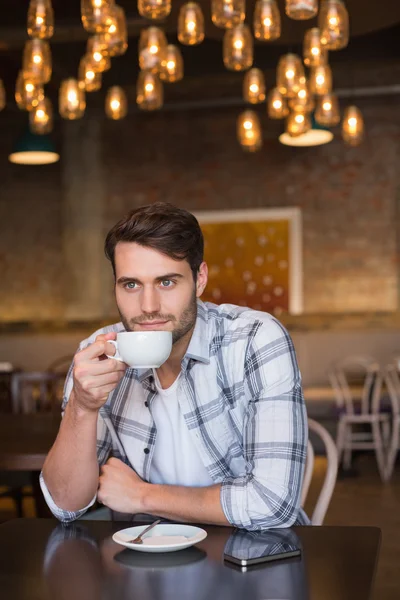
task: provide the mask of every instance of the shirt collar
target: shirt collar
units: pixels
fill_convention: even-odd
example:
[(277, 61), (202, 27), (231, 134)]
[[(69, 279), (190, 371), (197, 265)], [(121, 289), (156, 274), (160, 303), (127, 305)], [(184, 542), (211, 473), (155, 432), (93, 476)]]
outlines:
[[(210, 363), (210, 351), (208, 325), (208, 308), (199, 298), (197, 301), (197, 315), (196, 322), (188, 348), (182, 362), (183, 369), (185, 369), (190, 359), (208, 364)], [(137, 376), (140, 382), (142, 382), (153, 374), (151, 369), (137, 369)]]

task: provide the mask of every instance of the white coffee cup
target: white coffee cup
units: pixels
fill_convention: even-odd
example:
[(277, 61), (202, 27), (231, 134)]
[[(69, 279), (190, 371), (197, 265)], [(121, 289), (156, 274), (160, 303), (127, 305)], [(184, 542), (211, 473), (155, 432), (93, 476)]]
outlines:
[(172, 333), (169, 331), (140, 331), (138, 332), (121, 332), (117, 334), (117, 340), (108, 340), (108, 342), (114, 345), (117, 353), (113, 356), (106, 355), (120, 361), (125, 362), (128, 366), (136, 368), (159, 368), (168, 358), (171, 352), (172, 346)]

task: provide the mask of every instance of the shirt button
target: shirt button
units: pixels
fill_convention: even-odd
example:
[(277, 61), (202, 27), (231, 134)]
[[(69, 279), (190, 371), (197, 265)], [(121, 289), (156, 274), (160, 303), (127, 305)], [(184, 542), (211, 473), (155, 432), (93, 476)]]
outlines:
[(149, 448), (145, 448), (144, 451), (145, 454), (149, 454), (150, 451)]
[(145, 401), (144, 403), (145, 407), (148, 407), (149, 405), (148, 401)]

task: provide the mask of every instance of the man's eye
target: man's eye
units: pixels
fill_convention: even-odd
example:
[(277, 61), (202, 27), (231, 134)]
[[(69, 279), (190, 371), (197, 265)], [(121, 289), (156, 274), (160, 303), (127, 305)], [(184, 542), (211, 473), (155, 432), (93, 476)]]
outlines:
[(161, 286), (164, 287), (171, 287), (173, 285), (173, 281), (168, 279), (164, 280), (161, 281)]
[(137, 285), (136, 282), (129, 282), (125, 284), (125, 287), (128, 289), (135, 289), (136, 285)]

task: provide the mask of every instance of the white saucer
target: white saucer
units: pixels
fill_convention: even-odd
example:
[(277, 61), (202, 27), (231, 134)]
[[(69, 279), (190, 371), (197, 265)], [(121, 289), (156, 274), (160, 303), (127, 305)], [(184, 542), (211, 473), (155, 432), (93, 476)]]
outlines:
[[(144, 535), (142, 544), (134, 544), (127, 542), (138, 536), (147, 527), (146, 525), (127, 528), (119, 531), (114, 534), (112, 539), (117, 543), (127, 548), (141, 552), (155, 553), (166, 552), (172, 552), (185, 549), (198, 543), (205, 539), (208, 536), (206, 531), (198, 527), (190, 525), (172, 524), (158, 524), (154, 528)], [(178, 537), (179, 541), (175, 544), (170, 539), (166, 541), (160, 540), (159, 544), (152, 543), (151, 545), (145, 541), (151, 538), (155, 538), (161, 536)], [(182, 536), (186, 537), (186, 540), (180, 540)]]

